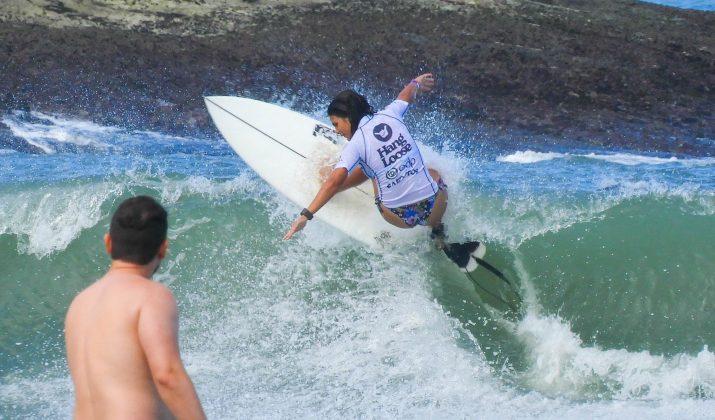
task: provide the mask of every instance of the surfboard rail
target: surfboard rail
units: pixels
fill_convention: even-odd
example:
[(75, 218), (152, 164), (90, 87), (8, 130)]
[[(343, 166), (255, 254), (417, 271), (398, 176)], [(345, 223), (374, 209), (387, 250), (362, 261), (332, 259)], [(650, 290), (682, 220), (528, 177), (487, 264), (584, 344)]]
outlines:
[[(278, 105), (243, 97), (225, 96), (208, 96), (204, 99), (211, 118), (221, 134), (231, 147), (248, 166), (274, 189), (294, 203), (299, 209), (306, 206), (314, 197), (321, 185), (320, 169), (337, 161), (344, 140), (329, 126), (306, 115)], [(316, 218), (336, 228), (347, 235), (372, 248), (382, 248), (401, 241), (413, 241), (421, 235), (414, 230), (399, 229), (385, 222), (375, 208), (371, 185), (365, 184), (339, 193), (316, 214)]]

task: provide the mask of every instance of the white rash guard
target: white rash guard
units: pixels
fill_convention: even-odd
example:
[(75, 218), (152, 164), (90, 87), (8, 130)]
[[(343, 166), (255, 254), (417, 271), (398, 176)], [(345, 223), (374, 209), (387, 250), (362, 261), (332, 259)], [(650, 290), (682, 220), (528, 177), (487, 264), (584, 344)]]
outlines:
[(380, 200), (389, 208), (395, 208), (415, 203), (430, 197), (438, 192), (438, 187), (425, 166), (419, 150), (403, 121), (403, 116), (409, 105), (406, 101), (395, 100), (383, 110), (371, 116), (366, 116), (362, 118), (354, 135), (342, 151), (340, 159), (335, 168), (343, 167), (351, 171), (358, 164), (367, 176), (377, 181)]

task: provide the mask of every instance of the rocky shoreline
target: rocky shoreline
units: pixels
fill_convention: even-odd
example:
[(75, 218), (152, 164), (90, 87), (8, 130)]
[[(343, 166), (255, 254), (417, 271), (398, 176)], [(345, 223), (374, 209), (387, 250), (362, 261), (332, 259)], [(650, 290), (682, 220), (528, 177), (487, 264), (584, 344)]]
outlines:
[[(94, 120), (101, 123), (180, 134), (216, 136), (201, 99), (208, 94), (243, 95), (266, 100), (295, 96), (295, 108), (306, 107), (348, 86), (358, 85), (370, 92), (386, 92), (374, 102), (383, 104), (407, 79), (420, 71), (434, 71), (440, 82), (439, 93), (427, 98), (415, 112), (438, 108), (469, 130), (483, 130), (495, 139), (516, 138), (532, 144), (568, 144), (715, 156), (715, 29), (715, 13), (681, 10), (625, 0), (473, 1), (246, 1), (231, 5), (222, 0), (166, 1), (166, 7), (139, 11), (132, 0), (96, 2), (105, 8), (81, 9), (82, 2), (36, 1), (32, 13), (23, 13), (22, 2), (13, 0), (0, 6), (0, 110), (31, 109)], [(195, 7), (178, 8), (177, 3), (194, 3)]]

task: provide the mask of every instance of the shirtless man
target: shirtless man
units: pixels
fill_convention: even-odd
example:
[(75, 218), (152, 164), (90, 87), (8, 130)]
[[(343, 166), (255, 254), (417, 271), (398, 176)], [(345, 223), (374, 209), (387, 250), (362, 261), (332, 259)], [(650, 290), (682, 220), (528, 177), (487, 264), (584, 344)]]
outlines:
[(178, 325), (176, 301), (168, 288), (150, 279), (167, 253), (167, 214), (163, 207), (150, 197), (140, 196), (123, 201), (112, 217), (109, 234), (104, 237), (105, 247), (112, 260), (109, 271), (100, 279), (79, 294), (70, 305), (65, 322), (66, 343), (69, 366), (75, 388), (75, 419), (143, 419), (166, 418), (201, 419), (205, 416), (193, 385), (181, 361), (178, 345)]

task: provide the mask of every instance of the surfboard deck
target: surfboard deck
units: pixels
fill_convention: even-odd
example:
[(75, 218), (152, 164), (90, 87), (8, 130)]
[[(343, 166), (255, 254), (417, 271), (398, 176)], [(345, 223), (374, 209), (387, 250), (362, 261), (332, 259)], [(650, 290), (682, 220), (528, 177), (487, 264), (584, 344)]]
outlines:
[[(242, 97), (220, 96), (210, 96), (204, 98), (209, 113), (214, 123), (224, 138), (245, 163), (273, 188), (297, 205), (296, 213), (311, 202), (322, 183), (319, 173), (322, 168), (334, 165), (346, 140), (337, 134), (331, 127), (305, 115), (277, 105)], [(413, 229), (400, 229), (385, 222), (375, 208), (372, 187), (369, 181), (359, 186), (339, 193), (316, 214), (315, 218), (329, 224), (349, 236), (372, 248), (378, 249), (405, 241), (413, 241), (426, 234)]]

